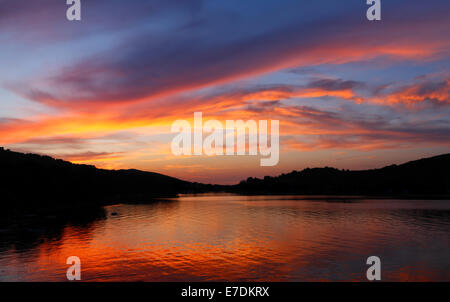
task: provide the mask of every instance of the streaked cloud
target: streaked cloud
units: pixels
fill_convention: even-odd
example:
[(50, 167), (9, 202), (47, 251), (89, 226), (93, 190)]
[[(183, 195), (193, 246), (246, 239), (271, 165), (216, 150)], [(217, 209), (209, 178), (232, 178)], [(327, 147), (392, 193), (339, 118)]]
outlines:
[[(450, 52), (448, 2), (440, 0), (420, 1), (394, 1), (383, 3), (383, 22), (375, 23), (365, 21), (365, 1), (351, 0), (344, 3), (328, 0), (319, 3), (296, 1), (194, 1), (137, 1), (101, 0), (83, 3), (83, 22), (76, 24), (65, 21), (65, 2), (53, 0), (27, 2), (7, 0), (2, 2), (0, 14), (0, 43), (7, 46), (0, 50), (0, 66), (11, 66), (0, 71), (0, 86), (9, 94), (1, 95), (2, 107), (15, 109), (0, 113), (0, 144), (19, 150), (49, 154), (73, 161), (91, 163), (104, 167), (132, 167), (176, 173), (180, 176), (206, 178), (210, 176), (195, 176), (196, 172), (212, 173), (205, 164), (192, 159), (177, 159), (171, 155), (168, 147), (171, 137), (170, 124), (177, 119), (192, 119), (194, 112), (201, 111), (206, 119), (279, 119), (283, 153), (321, 151), (330, 152), (380, 152), (384, 150), (418, 150), (422, 148), (448, 148), (450, 139), (449, 74)], [(242, 160), (224, 165), (224, 159), (212, 158), (212, 163), (225, 178), (230, 177), (243, 165)], [(37, 110), (29, 110), (23, 115), (11, 93)], [(40, 54), (34, 57), (28, 49), (38, 49)], [(297, 163), (287, 155), (291, 162), (282, 167), (291, 167)], [(246, 167), (248, 174), (256, 172)]]

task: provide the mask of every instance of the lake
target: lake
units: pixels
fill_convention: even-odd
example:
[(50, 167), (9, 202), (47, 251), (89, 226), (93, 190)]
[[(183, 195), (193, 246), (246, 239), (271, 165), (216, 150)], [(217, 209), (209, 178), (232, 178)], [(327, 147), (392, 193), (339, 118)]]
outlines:
[(378, 256), (381, 260), (381, 275), (383, 281), (450, 281), (450, 201), (422, 200), (388, 200), (294, 196), (247, 196), (206, 194), (202, 195), (186, 195), (149, 204), (123, 204), (104, 207), (104, 215), (85, 224), (68, 223), (53, 235), (37, 233), (31, 243), (25, 243), (27, 235), (3, 238), (0, 250), (0, 281), (66, 281), (66, 259), (72, 255), (81, 258), (82, 281), (365, 281), (368, 256)]

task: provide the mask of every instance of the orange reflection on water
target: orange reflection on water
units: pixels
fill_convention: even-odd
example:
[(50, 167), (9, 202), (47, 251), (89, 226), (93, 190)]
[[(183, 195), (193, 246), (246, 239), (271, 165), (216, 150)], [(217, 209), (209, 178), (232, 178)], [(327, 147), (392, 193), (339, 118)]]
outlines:
[(119, 205), (106, 208), (106, 217), (81, 226), (67, 225), (58, 238), (48, 239), (26, 252), (9, 251), (8, 257), (0, 256), (0, 265), (6, 266), (8, 274), (24, 280), (57, 281), (65, 280), (66, 260), (69, 256), (78, 256), (82, 262), (82, 280), (87, 281), (331, 281), (365, 281), (367, 256), (376, 255), (382, 259), (383, 280), (419, 281), (448, 280), (448, 239), (448, 205), (439, 202), (377, 201), (358, 201), (302, 200), (298, 197), (252, 197), (221, 195), (184, 196), (179, 199), (144, 205)]

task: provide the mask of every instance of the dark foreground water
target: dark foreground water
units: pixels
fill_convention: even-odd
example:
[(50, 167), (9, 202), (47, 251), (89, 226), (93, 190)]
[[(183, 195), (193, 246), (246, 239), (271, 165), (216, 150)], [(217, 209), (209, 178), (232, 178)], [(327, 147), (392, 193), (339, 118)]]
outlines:
[[(118, 205), (105, 208), (106, 215), (85, 224), (68, 224), (52, 235), (36, 233), (32, 243), (25, 243), (27, 236), (3, 237), (0, 250), (0, 281), (66, 281), (66, 258), (77, 255), (82, 261), (82, 281), (335, 281), (366, 280), (366, 259), (373, 255), (381, 257), (382, 281), (450, 281), (450, 201), (408, 200), (338, 200), (328, 197), (314, 200), (296, 196), (258, 196), (202, 195), (191, 196), (145, 205)], [(0, 230), (1, 235), (8, 230)]]

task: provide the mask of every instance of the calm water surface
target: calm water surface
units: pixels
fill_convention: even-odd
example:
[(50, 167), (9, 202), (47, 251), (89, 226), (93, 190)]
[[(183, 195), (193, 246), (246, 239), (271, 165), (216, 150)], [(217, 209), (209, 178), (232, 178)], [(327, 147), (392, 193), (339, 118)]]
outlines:
[(70, 256), (79, 256), (82, 262), (82, 280), (87, 281), (314, 281), (330, 280), (334, 281), (365, 280), (367, 257), (373, 255), (380, 256), (382, 265), (382, 279), (388, 281), (450, 281), (450, 201), (398, 200), (335, 200), (328, 198), (309, 200), (305, 197), (285, 196), (261, 196), (202, 195), (198, 196), (186, 196), (157, 203), (140, 205), (120, 205), (105, 207), (106, 216), (82, 225), (64, 225), (56, 236), (43, 236), (32, 244), (3, 240), (0, 250), (0, 281), (64, 281), (67, 267), (66, 258)]

